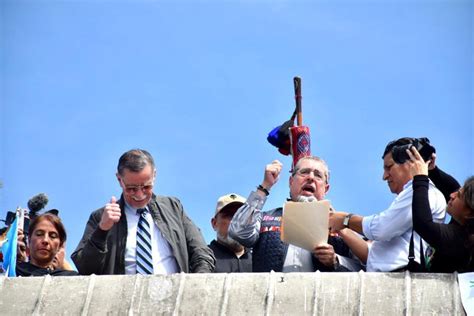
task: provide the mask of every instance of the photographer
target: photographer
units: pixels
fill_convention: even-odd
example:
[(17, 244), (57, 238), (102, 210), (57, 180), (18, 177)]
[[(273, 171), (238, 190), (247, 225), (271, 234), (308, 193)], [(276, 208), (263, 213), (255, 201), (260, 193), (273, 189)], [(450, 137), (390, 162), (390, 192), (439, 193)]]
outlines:
[[(450, 224), (434, 223), (430, 209), (430, 202), (428, 198), (428, 187), (429, 183), (428, 172), (428, 168), (430, 161), (425, 162), (420, 154), (415, 147), (411, 147), (407, 152), (410, 158), (409, 164), (413, 179), (413, 226), (416, 232), (435, 249), (431, 263), (430, 271), (434, 272), (451, 273), (455, 271), (461, 272), (474, 271), (474, 263), (472, 259), (472, 254), (469, 250), (469, 235), (473, 235), (472, 227), (470, 232), (468, 223), (474, 219), (474, 176), (469, 177), (460, 189), (450, 194), (450, 199), (446, 209), (452, 218)], [(441, 188), (449, 188), (449, 180), (435, 184)]]
[[(435, 151), (426, 138), (401, 138), (389, 143), (386, 147), (383, 154), (384, 168), (383, 178), (387, 183), (391, 192), (397, 194), (389, 208), (378, 214), (363, 217), (344, 212), (335, 212), (330, 215), (329, 224), (332, 231), (338, 231), (349, 228), (363, 235), (373, 241), (370, 247), (361, 248), (359, 242), (356, 246), (359, 254), (363, 249), (367, 254), (367, 272), (411, 271), (424, 270), (424, 250), (428, 246), (412, 228), (412, 201), (413, 195), (412, 180), (413, 176), (410, 171), (409, 158), (405, 150), (413, 146), (417, 147), (425, 159), (429, 159)], [(440, 222), (444, 221), (446, 203), (442, 194), (432, 183), (428, 182), (428, 197), (430, 204), (430, 212), (434, 221)], [(414, 261), (407, 258), (412, 251), (414, 255)], [(409, 247), (412, 238), (413, 246)], [(348, 245), (354, 247), (350, 242)]]

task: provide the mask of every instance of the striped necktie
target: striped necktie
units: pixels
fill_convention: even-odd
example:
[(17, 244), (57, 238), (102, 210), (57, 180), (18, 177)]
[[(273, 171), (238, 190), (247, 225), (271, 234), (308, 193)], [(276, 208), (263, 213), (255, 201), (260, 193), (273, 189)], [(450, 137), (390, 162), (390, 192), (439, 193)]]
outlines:
[(140, 215), (138, 223), (137, 232), (136, 258), (136, 269), (137, 273), (142, 275), (149, 274), (153, 274), (153, 266), (152, 251), (151, 242), (150, 225), (146, 218), (147, 210), (143, 208), (136, 211)]

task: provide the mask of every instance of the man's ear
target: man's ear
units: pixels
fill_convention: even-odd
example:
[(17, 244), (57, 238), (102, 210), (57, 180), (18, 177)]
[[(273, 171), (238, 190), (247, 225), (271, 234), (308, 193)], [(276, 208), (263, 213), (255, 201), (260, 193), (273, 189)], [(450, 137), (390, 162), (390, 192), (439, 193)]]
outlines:
[(121, 185), (120, 176), (118, 172), (116, 174), (117, 182), (118, 180), (120, 187)]
[(217, 221), (215, 217), (214, 216), (211, 220), (211, 224), (215, 232), (217, 229), (216, 224), (217, 226)]
[(327, 193), (328, 192), (330, 188), (330, 184), (328, 182), (325, 186), (325, 193)]

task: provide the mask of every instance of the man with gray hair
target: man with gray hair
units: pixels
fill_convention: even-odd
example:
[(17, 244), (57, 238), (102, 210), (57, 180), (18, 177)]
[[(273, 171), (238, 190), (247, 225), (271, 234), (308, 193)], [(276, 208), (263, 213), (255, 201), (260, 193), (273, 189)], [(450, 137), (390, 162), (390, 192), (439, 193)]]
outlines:
[(245, 198), (235, 193), (230, 193), (219, 198), (217, 203), (215, 215), (211, 220), (212, 227), (216, 232), (216, 239), (211, 242), (209, 246), (213, 251), (216, 258), (216, 266), (214, 272), (219, 273), (248, 272), (252, 272), (252, 255), (250, 249), (246, 248), (239, 243), (228, 236), (228, 228), (231, 220), (236, 211), (245, 203)]
[(179, 200), (173, 197), (159, 196), (153, 193), (156, 170), (153, 158), (146, 150), (134, 149), (123, 154), (119, 160), (116, 176), (123, 191), (119, 200), (112, 196), (109, 203), (91, 214), (83, 236), (76, 249), (71, 256), (80, 274), (169, 274), (181, 272), (213, 272), (215, 260), (212, 252), (207, 246), (200, 231), (186, 214)]
[[(356, 270), (353, 265), (353, 261), (346, 257), (353, 257), (349, 249), (340, 237), (328, 236), (328, 243), (324, 243), (315, 247), (312, 252), (281, 241), (280, 235), (282, 211), (281, 207), (265, 212), (261, 211), (273, 185), (277, 183), (283, 165), (278, 160), (266, 165), (263, 182), (257, 186), (257, 190), (252, 192), (243, 206), (237, 211), (232, 220), (229, 229), (229, 235), (243, 245), (247, 247), (253, 247), (253, 272), (268, 272), (272, 271), (281, 272), (310, 272), (318, 270), (323, 271), (347, 271)], [(325, 162), (318, 157), (308, 156), (300, 159), (296, 165), (289, 179), (290, 197), (292, 201), (300, 201), (323, 200), (329, 188), (329, 171)], [(336, 253), (344, 256), (337, 256)]]

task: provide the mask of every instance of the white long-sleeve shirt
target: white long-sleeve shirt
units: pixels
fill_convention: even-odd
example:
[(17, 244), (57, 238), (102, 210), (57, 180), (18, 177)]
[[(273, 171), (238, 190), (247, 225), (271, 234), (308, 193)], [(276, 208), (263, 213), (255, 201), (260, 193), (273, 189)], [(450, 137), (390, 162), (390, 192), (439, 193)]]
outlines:
[[(369, 251), (367, 262), (367, 272), (386, 272), (395, 270), (403, 267), (408, 264), (408, 257), (409, 245), (412, 232), (412, 202), (413, 196), (412, 181), (410, 180), (404, 187), (403, 191), (399, 193), (388, 209), (378, 214), (364, 217), (362, 223), (363, 233), (368, 239), (373, 241)], [(440, 223), (444, 221), (445, 217), (446, 202), (444, 197), (431, 181), (430, 181), (428, 194), (433, 220)], [(414, 231), (414, 246), (415, 260), (420, 263), (420, 236)], [(423, 248), (425, 251), (428, 247), (427, 243), (423, 241)]]

